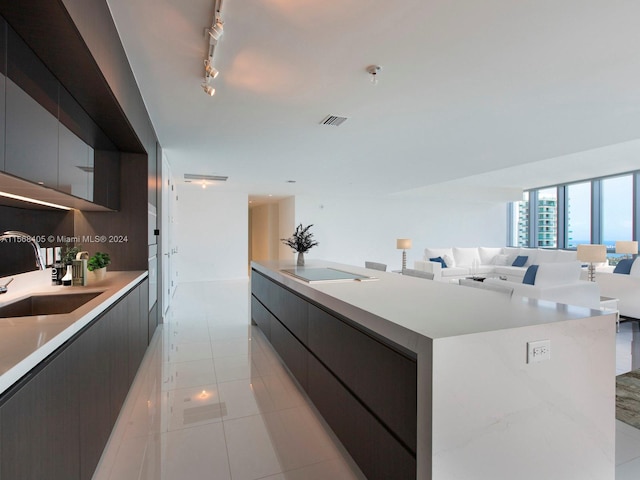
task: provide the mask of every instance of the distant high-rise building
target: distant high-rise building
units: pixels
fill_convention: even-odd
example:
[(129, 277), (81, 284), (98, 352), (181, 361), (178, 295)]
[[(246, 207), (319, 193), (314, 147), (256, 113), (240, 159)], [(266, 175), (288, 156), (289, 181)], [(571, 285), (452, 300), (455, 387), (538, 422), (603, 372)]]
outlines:
[[(537, 246), (544, 248), (557, 248), (557, 201), (554, 199), (538, 199), (537, 204)], [(530, 223), (529, 212), (529, 201), (523, 200), (518, 203), (517, 246), (526, 247), (530, 245), (529, 228)]]
[(537, 234), (538, 246), (544, 248), (553, 248), (557, 247), (557, 201), (554, 199), (539, 199), (537, 207), (538, 219), (538, 225)]

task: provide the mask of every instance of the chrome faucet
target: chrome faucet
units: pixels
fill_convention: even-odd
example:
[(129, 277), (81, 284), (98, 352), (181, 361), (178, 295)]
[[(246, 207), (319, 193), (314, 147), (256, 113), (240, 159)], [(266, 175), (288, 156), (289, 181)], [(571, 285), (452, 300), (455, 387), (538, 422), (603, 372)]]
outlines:
[(5, 231), (0, 237), (0, 243), (6, 239), (14, 238), (23, 240), (27, 240), (31, 245), (34, 251), (36, 262), (36, 268), (39, 270), (44, 270), (45, 268), (42, 259), (40, 255), (40, 247), (37, 241), (30, 235), (26, 233), (18, 231)]

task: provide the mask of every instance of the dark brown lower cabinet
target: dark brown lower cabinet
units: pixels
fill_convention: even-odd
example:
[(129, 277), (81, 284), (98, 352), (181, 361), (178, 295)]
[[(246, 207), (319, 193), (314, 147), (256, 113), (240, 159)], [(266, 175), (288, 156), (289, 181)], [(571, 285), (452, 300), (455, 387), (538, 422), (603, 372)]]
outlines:
[(72, 346), (57, 355), (55, 359), (33, 377), (1, 407), (2, 427), (2, 465), (1, 475), (3, 479), (79, 479), (80, 460), (78, 396), (72, 393), (78, 391), (81, 387), (78, 382), (78, 349)]
[(333, 312), (327, 310), (252, 269), (251, 319), (264, 334), (369, 480), (388, 479), (400, 480), (416, 478), (417, 401), (417, 365), (415, 357), (410, 353)]
[[(149, 286), (145, 280), (60, 348), (0, 397), (0, 480), (80, 480), (91, 479), (131, 383), (132, 375), (137, 369), (147, 347), (146, 340), (147, 308), (141, 310), (140, 293)], [(135, 333), (138, 339), (131, 339)]]

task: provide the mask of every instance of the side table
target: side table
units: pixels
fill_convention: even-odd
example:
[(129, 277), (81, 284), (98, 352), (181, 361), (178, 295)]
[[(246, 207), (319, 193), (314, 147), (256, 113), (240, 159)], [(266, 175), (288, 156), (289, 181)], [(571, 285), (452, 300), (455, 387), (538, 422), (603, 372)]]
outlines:
[(620, 316), (618, 306), (619, 299), (617, 298), (602, 296), (600, 296), (600, 310), (603, 311), (616, 312), (616, 331), (619, 332), (620, 328)]

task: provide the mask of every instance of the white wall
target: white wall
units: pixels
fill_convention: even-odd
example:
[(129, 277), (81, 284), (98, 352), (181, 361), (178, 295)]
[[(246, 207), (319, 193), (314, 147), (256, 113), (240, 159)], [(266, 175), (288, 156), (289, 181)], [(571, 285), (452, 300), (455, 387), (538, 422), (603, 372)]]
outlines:
[(396, 238), (410, 238), (413, 242), (413, 248), (407, 251), (407, 267), (412, 268), (414, 260), (422, 259), (424, 247), (469, 246), (505, 246), (507, 233), (507, 209), (505, 203), (484, 203), (466, 200), (436, 199), (361, 198), (326, 196), (296, 196), (295, 211), (296, 224), (315, 224), (311, 230), (319, 244), (304, 257), (311, 259), (321, 259), (363, 266), (365, 259), (388, 264), (388, 270), (399, 270), (401, 266), (401, 251), (396, 250)]
[(176, 244), (179, 252), (176, 256), (178, 281), (184, 282), (225, 279), (244, 278), (248, 277), (248, 195), (243, 193), (229, 193), (217, 191), (214, 186), (204, 189), (196, 185), (181, 184), (177, 186), (178, 194), (177, 209), (175, 221)]

